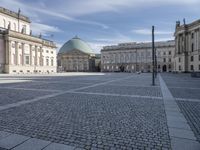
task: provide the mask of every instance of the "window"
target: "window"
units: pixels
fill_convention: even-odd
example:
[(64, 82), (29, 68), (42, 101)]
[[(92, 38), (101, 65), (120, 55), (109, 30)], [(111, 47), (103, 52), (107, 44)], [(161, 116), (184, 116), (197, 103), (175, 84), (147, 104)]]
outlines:
[(46, 49), (46, 53), (49, 53), (48, 49), (47, 51)]
[(192, 64), (190, 67), (190, 68), (192, 72), (194, 68)]
[(23, 33), (26, 34), (26, 25), (23, 25)]
[(166, 62), (166, 58), (165, 59), (164, 57), (163, 62)]
[(179, 58), (179, 62), (181, 62), (181, 58)]
[(28, 65), (30, 64), (30, 61), (29, 56), (25, 56), (25, 64)]
[(163, 54), (164, 55), (166, 55), (165, 51)]
[(191, 36), (192, 40), (194, 37), (194, 33), (192, 33)]
[(51, 54), (53, 54), (53, 51), (51, 51)]
[(199, 56), (199, 62), (200, 60), (200, 54)]
[(169, 55), (171, 55), (171, 51), (169, 51)]
[(199, 66), (199, 71), (200, 69), (200, 64)]
[(171, 65), (169, 64), (168, 68), (171, 69)]
[(192, 43), (191, 48), (192, 53), (194, 50), (194, 43)]
[(181, 66), (179, 64), (179, 71), (181, 71)]
[(51, 65), (52, 67), (54, 63), (53, 62), (53, 57), (51, 60)]
[(46, 66), (49, 66), (49, 60), (50, 59), (46, 58)]
[(193, 62), (194, 58), (195, 57), (191, 56), (191, 62)]
[(171, 58), (169, 58), (169, 62), (171, 62)]

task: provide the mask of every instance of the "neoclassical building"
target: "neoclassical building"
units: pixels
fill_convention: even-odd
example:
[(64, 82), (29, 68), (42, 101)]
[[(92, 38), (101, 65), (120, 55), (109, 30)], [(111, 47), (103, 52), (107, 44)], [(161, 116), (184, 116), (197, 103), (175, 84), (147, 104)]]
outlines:
[(57, 59), (58, 59), (58, 69), (59, 71), (70, 72), (88, 72), (95, 71), (95, 55), (93, 51), (89, 45), (84, 41), (78, 37), (77, 36), (68, 41), (60, 48)]
[(183, 26), (182, 24), (181, 26), (180, 21), (177, 21), (176, 25), (175, 38), (176, 45), (175, 52), (175, 71), (180, 72), (199, 72), (200, 70), (200, 20), (198, 20), (189, 24), (186, 24), (184, 20)]
[(57, 67), (56, 52), (56, 45), (51, 41), (38, 37), (32, 35), (30, 27), (31, 22), (29, 18), (23, 15), (22, 15), (20, 11), (17, 13), (4, 8), (0, 7), (0, 73), (47, 73), (56, 72)]
[[(138, 43), (132, 42), (134, 43), (122, 43), (117, 45), (104, 47), (101, 51), (101, 68), (102, 72), (115, 72), (119, 71), (130, 72), (139, 72), (137, 71), (146, 72), (151, 72), (152, 70), (152, 43)], [(159, 72), (169, 72), (173, 71), (174, 67), (174, 59), (175, 45), (175, 41), (166, 41), (162, 42), (156, 42), (155, 44), (157, 59), (157, 68)]]

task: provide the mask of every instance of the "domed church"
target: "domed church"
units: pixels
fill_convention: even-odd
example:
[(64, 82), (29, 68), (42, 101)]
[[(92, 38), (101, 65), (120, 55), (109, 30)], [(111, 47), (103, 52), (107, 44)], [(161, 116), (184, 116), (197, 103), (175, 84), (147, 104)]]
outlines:
[(89, 45), (84, 41), (78, 37), (77, 36), (73, 38), (65, 43), (60, 49), (58, 53), (58, 69), (59, 71), (70, 72), (90, 72), (95, 71), (95, 54)]

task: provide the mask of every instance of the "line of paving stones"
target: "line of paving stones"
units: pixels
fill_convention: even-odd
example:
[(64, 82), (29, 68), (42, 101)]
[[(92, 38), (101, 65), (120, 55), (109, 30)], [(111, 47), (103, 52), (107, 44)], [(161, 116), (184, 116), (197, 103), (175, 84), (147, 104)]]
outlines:
[(178, 104), (181, 110), (188, 122), (192, 130), (197, 138), (197, 139), (200, 143), (200, 101), (198, 102), (191, 102), (181, 101), (177, 101)]
[(160, 75), (159, 74), (159, 78), (162, 92), (163, 96), (164, 103), (167, 120), (167, 122), (169, 129), (169, 133), (171, 140), (172, 149), (177, 150), (189, 150), (187, 149), (194, 150), (199, 150), (200, 148), (200, 143), (197, 142), (193, 132), (192, 131), (185, 118), (182, 114), (174, 98), (170, 92), (164, 81)]
[(152, 99), (148, 101), (145, 99), (140, 98), (116, 97), (92, 95), (74, 94), (65, 94), (53, 98), (29, 104), (3, 111), (1, 111), (0, 122), (0, 130), (8, 131), (30, 137), (68, 145), (75, 146), (86, 149), (96, 148), (97, 149), (148, 149), (170, 149), (170, 142), (164, 109), (163, 102), (160, 100), (154, 100)]
[(8, 132), (0, 131), (0, 150), (78, 150), (79, 148), (62, 144), (55, 143), (48, 141), (42, 140), (21, 135), (17, 134), (13, 134)]
[(103, 93), (118, 94), (131, 95), (139, 95), (148, 96), (161, 97), (162, 95), (161, 91), (159, 87), (137, 87), (125, 86), (109, 85), (105, 86), (101, 85), (103, 86), (99, 86), (92, 88), (90, 88), (82, 90), (78, 90), (78, 91), (82, 92), (86, 92)]

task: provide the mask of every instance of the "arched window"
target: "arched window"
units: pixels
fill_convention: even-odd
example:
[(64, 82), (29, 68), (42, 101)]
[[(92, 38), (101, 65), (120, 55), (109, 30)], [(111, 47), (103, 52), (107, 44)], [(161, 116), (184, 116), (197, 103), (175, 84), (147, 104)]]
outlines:
[(3, 25), (5, 29), (6, 27), (6, 22), (4, 18), (3, 20)]

